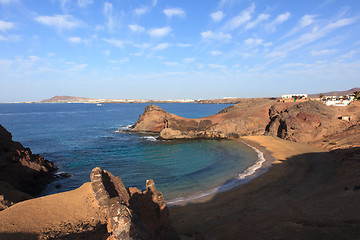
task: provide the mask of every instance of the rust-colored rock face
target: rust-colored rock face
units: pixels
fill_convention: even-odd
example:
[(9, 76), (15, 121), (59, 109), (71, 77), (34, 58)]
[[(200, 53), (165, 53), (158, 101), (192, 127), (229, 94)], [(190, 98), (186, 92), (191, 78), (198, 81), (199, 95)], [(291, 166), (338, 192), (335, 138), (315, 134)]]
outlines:
[(355, 122), (341, 120), (342, 114), (348, 112), (348, 108), (330, 107), (318, 102), (309, 101), (289, 106), (283, 109), (276, 109), (275, 105), (271, 107), (269, 113), (271, 120), (267, 128), (266, 134), (297, 142), (312, 142), (345, 130), (352, 126)]
[[(12, 135), (4, 127), (0, 125), (0, 183), (5, 182), (11, 185), (15, 189), (25, 193), (26, 199), (28, 198), (29, 194), (33, 195), (42, 191), (48, 182), (53, 176), (53, 172), (57, 169), (55, 165), (38, 154), (33, 154), (29, 148), (25, 148), (18, 142), (12, 141)], [(17, 202), (17, 200), (12, 201), (8, 200), (8, 202)], [(6, 196), (2, 197), (6, 199)], [(9, 196), (13, 194), (10, 193)], [(19, 199), (25, 198), (23, 197)]]
[(146, 189), (144, 192), (134, 187), (128, 189), (124, 186), (120, 177), (116, 177), (107, 171), (98, 167), (93, 169), (90, 176), (95, 197), (100, 207), (106, 212), (108, 221), (108, 231), (110, 235), (108, 239), (114, 239), (118, 240), (123, 239), (168, 239), (174, 232), (172, 228), (168, 217), (169, 213), (162, 194), (156, 190), (153, 179), (146, 182)]
[(153, 105), (148, 106), (130, 131), (137, 132), (148, 132), (159, 133), (161, 138), (166, 139), (186, 139), (201, 138), (210, 139), (235, 138), (246, 135), (250, 135), (263, 134), (266, 126), (269, 121), (268, 113), (273, 101), (264, 101), (262, 98), (261, 101), (251, 103), (249, 102), (236, 104), (232, 107), (226, 109), (215, 115), (198, 119), (188, 119), (169, 113), (158, 107)]
[(160, 138), (165, 139), (188, 139), (201, 138), (210, 139), (233, 138), (249, 135), (260, 135), (264, 134), (281, 138), (297, 142), (313, 142), (342, 132), (356, 124), (359, 124), (360, 118), (360, 101), (354, 102), (350, 105), (345, 107), (330, 107), (320, 102), (314, 101), (310, 101), (298, 103), (290, 102), (285, 103), (262, 99), (248, 99), (225, 109), (214, 115), (208, 117), (197, 119), (188, 119), (169, 113), (158, 107), (151, 105), (147, 107), (134, 126), (130, 131), (139, 132), (150, 132), (159, 133)]

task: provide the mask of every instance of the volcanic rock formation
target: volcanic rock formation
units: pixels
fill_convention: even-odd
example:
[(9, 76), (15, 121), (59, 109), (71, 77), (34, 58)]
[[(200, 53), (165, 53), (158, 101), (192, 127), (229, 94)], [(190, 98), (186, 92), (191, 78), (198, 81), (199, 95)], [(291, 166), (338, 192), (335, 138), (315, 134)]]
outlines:
[[(360, 106), (358, 103), (353, 103), (352, 105), (344, 107), (330, 107), (320, 102), (314, 101), (310, 101), (292, 105), (290, 105), (283, 109), (277, 109), (275, 104), (269, 110), (270, 121), (266, 129), (266, 134), (297, 142), (312, 142), (342, 132), (351, 127), (358, 122)], [(352, 121), (344, 121), (342, 116), (347, 115)]]
[(0, 127), (0, 209), (3, 209), (17, 202), (31, 198), (31, 195), (37, 194), (41, 192), (49, 181), (53, 178), (53, 172), (57, 170), (53, 163), (45, 159), (38, 154), (33, 154), (29, 148), (24, 148), (21, 143), (13, 141), (11, 133), (6, 130), (1, 124)]
[(287, 103), (277, 102), (265, 99), (255, 99), (252, 101), (244, 101), (224, 109), (217, 114), (211, 116), (198, 119), (187, 119), (167, 112), (159, 107), (152, 105), (147, 106), (144, 112), (137, 121), (130, 131), (135, 132), (146, 132), (159, 133), (160, 138), (165, 139), (188, 139), (201, 138), (210, 139), (233, 138), (250, 135), (260, 135), (264, 134), (272, 136), (276, 136), (288, 140), (298, 142), (313, 142), (345, 131), (360, 122), (360, 101), (354, 102), (348, 106), (342, 107), (327, 106), (321, 102), (313, 101), (309, 101), (300, 103), (290, 102)]
[(107, 229), (110, 234), (109, 239), (132, 239), (136, 240), (151, 239), (176, 239), (168, 217), (168, 210), (162, 194), (155, 189), (154, 180), (146, 180), (146, 191), (142, 191), (134, 187), (126, 189), (120, 177), (116, 177), (107, 171), (97, 167), (92, 170), (90, 177), (94, 194), (99, 206), (106, 212), (108, 221)]
[(186, 139), (201, 138), (210, 139), (235, 138), (246, 135), (252, 135), (263, 134), (265, 128), (269, 121), (268, 113), (269, 109), (274, 102), (270, 100), (266, 100), (260, 99), (253, 102), (240, 103), (225, 109), (215, 115), (198, 119), (188, 119), (169, 113), (157, 106), (151, 105), (147, 106), (143, 114), (139, 118), (133, 127), (130, 131), (135, 132), (146, 132), (159, 133), (161, 138), (166, 139)]

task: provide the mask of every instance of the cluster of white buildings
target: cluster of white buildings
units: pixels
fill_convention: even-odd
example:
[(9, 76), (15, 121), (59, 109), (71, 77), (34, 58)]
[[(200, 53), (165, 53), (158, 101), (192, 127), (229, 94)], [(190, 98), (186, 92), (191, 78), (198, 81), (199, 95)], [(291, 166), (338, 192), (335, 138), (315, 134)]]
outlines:
[(344, 106), (348, 105), (353, 101), (355, 100), (355, 96), (351, 94), (343, 96), (325, 96), (320, 100), (322, 101), (328, 106)]
[(293, 101), (295, 102), (299, 100), (303, 101), (312, 100), (317, 101), (321, 101), (327, 105), (328, 106), (344, 106), (348, 105), (353, 101), (355, 100), (355, 96), (354, 94), (350, 94), (343, 96), (324, 96), (321, 98), (313, 98), (309, 99), (307, 94), (285, 94), (283, 95), (282, 96), (282, 101)]

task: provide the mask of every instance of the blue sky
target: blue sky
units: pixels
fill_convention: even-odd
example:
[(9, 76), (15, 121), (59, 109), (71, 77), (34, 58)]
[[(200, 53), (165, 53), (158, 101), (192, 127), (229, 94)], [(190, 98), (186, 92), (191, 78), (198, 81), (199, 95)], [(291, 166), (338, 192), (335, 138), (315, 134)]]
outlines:
[(41, 100), (57, 95), (65, 95), (102, 98), (137, 99), (197, 99), (210, 98), (279, 96), (285, 93), (314, 93), (332, 90), (344, 90), (360, 86), (360, 0), (304, 0), (300, 1), (280, 0), (191, 0), (116, 0), (110, 1), (82, 0), (0, 0), (0, 102)]

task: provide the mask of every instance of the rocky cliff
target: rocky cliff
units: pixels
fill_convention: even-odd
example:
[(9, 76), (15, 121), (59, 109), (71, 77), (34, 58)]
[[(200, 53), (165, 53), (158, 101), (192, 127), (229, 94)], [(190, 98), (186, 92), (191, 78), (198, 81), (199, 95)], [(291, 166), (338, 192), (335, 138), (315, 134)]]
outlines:
[(360, 103), (355, 102), (348, 106), (344, 107), (329, 107), (320, 102), (314, 101), (305, 102), (288, 106), (282, 109), (276, 108), (276, 105), (272, 106), (269, 110), (270, 121), (266, 129), (266, 134), (297, 142), (313, 142), (345, 131), (359, 122), (360, 118)]
[(130, 131), (135, 132), (148, 132), (159, 133), (161, 138), (166, 139), (179, 139), (202, 138), (210, 139), (231, 138), (235, 138), (246, 135), (251, 135), (262, 134), (269, 121), (268, 113), (269, 109), (274, 102), (269, 100), (270, 101), (262, 101), (251, 104), (247, 103), (246, 104), (240, 103), (226, 109), (217, 114), (211, 116), (198, 119), (187, 119), (167, 112), (159, 107), (152, 105), (148, 106)]
[(21, 143), (12, 140), (12, 135), (0, 124), (0, 198), (1, 204), (0, 209), (12, 205), (12, 204), (29, 198), (33, 195), (41, 192), (50, 179), (53, 177), (53, 172), (57, 169), (55, 165), (38, 154), (33, 154), (29, 148), (24, 148)]
[(339, 107), (327, 106), (320, 102), (314, 101), (310, 101), (299, 103), (284, 103), (262, 99), (257, 100), (241, 102), (225, 109), (214, 115), (208, 117), (197, 119), (187, 119), (167, 112), (159, 107), (152, 105), (148, 106), (130, 131), (137, 132), (148, 132), (159, 133), (159, 136), (164, 139), (181, 139), (204, 138), (208, 139), (227, 138), (235, 138), (248, 135), (264, 135), (276, 136), (288, 140), (298, 142), (313, 142), (345, 131), (360, 122), (360, 102), (355, 102), (348, 106), (344, 107)]

